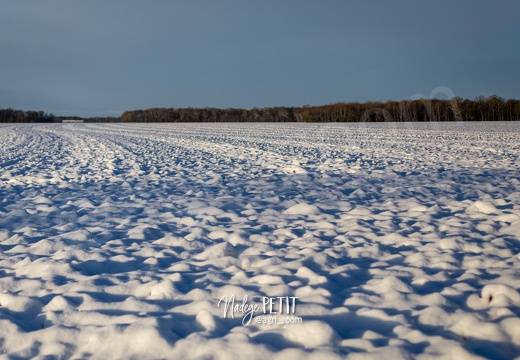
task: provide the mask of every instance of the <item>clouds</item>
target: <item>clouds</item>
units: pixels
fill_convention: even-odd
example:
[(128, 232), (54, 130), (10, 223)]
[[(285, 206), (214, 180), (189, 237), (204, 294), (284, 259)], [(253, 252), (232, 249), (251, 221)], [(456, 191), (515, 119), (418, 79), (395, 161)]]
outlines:
[[(337, 101), (376, 100), (407, 98), (417, 92), (427, 93), (440, 84), (451, 87), (458, 96), (469, 97), (496, 92), (503, 96), (520, 96), (509, 75), (518, 73), (515, 65), (520, 56), (513, 36), (520, 31), (513, 14), (520, 8), (516, 3), (496, 5), (486, 2), (441, 2), (418, 5), (409, 1), (352, 5), (339, 1), (315, 2), (311, 1), (217, 2), (207, 0), (190, 2), (172, 1), (45, 1), (8, 2), (0, 15), (0, 78), (2, 95), (0, 107), (40, 108), (57, 113), (64, 109), (86, 113), (158, 106), (179, 107), (186, 106), (251, 107), (256, 106), (318, 104)], [(475, 73), (488, 80), (481, 82), (475, 81)]]

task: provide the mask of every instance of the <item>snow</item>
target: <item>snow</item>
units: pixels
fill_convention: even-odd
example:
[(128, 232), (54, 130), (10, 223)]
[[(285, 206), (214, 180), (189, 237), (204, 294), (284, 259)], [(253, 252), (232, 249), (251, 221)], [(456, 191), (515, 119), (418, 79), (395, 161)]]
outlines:
[(396, 358), (511, 359), (520, 357), (520, 122), (484, 123), (366, 124), (0, 124), (0, 353), (8, 358), (180, 358), (379, 359)]

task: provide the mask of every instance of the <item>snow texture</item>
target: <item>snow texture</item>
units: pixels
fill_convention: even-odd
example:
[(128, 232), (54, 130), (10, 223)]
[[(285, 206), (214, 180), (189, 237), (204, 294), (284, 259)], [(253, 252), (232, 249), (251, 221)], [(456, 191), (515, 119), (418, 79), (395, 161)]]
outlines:
[[(0, 352), (6, 358), (164, 358), (387, 359), (391, 358), (504, 359), (520, 358), (520, 123), (350, 124), (0, 124)], [(260, 323), (263, 300), (278, 297), (296, 297), (293, 318), (302, 322), (279, 324), (287, 313), (269, 314), (277, 324)], [(250, 323), (243, 325), (245, 309), (225, 315), (222, 303), (233, 296), (237, 304), (259, 304)]]

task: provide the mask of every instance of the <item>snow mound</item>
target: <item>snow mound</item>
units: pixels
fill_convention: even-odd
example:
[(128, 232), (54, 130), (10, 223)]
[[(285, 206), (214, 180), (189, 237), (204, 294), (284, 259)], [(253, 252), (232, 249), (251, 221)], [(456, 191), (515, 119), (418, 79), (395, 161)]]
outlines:
[(196, 319), (197, 323), (205, 329), (205, 330), (209, 331), (213, 331), (217, 329), (217, 323), (214, 316), (208, 311), (204, 309), (197, 314)]
[(283, 212), (284, 214), (293, 215), (311, 215), (320, 213), (320, 209), (317, 206), (305, 203), (300, 203), (290, 207), (284, 211)]
[(0, 293), (0, 309), (3, 308), (8, 309), (10, 313), (21, 319), (25, 320), (29, 320), (35, 318), (41, 311), (44, 305), (37, 299), (25, 296), (14, 295), (7, 293)]
[(490, 306), (505, 306), (505, 307), (513, 305), (520, 306), (520, 293), (515, 289), (507, 285), (499, 284), (490, 284), (485, 286), (482, 290), (481, 295), (482, 300), (485, 302), (487, 301)]
[(201, 261), (210, 260), (223, 257), (233, 257), (235, 253), (235, 247), (228, 242), (224, 242), (212, 246), (208, 248), (201, 253), (196, 255), (194, 258)]
[(503, 234), (512, 235), (517, 237), (520, 238), (520, 220), (517, 220), (510, 225), (506, 227), (500, 229), (500, 233)]
[(149, 299), (158, 300), (165, 300), (174, 299), (181, 294), (179, 291), (171, 280), (167, 279), (155, 285), (150, 289), (148, 297)]
[(507, 334), (501, 328), (499, 324), (479, 320), (477, 317), (471, 314), (459, 314), (455, 316), (456, 320), (454, 325), (449, 329), (460, 336), (462, 340), (475, 339), (503, 342), (507, 342), (508, 338)]
[(520, 293), (515, 289), (507, 285), (501, 284), (488, 284), (482, 288), (480, 295), (474, 294), (468, 297), (467, 303), (470, 308), (475, 309), (482, 309), (490, 307), (507, 308), (514, 306), (520, 306)]
[(491, 214), (498, 213), (499, 211), (492, 203), (480, 200), (475, 202), (471, 205), (468, 208), (469, 211), (476, 211), (485, 214)]
[(310, 269), (304, 266), (303, 266), (298, 269), (298, 270), (295, 275), (300, 278), (306, 279), (307, 280), (309, 285), (316, 285), (323, 284), (327, 282), (327, 278), (324, 276), (320, 276)]
[(66, 300), (63, 296), (57, 295), (42, 309), (45, 311), (62, 311), (67, 310), (72, 308), (71, 304)]
[(307, 171), (303, 168), (297, 165), (290, 165), (288, 166), (283, 168), (282, 171), (286, 174), (307, 174)]
[(306, 348), (317, 348), (325, 346), (333, 346), (335, 341), (338, 339), (338, 336), (331, 326), (322, 321), (308, 321), (303, 324), (295, 325), (288, 325), (284, 331), (283, 336), (289, 341), (297, 343)]

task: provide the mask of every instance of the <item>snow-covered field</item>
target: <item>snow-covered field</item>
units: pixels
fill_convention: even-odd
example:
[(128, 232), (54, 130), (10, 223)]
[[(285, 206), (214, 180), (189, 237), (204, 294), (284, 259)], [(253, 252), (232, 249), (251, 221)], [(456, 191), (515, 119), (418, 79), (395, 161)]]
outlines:
[(389, 124), (104, 124), (0, 125), (0, 353), (6, 358), (87, 358), (134, 358), (265, 359), (403, 358), (510, 359), (520, 356), (520, 123)]

